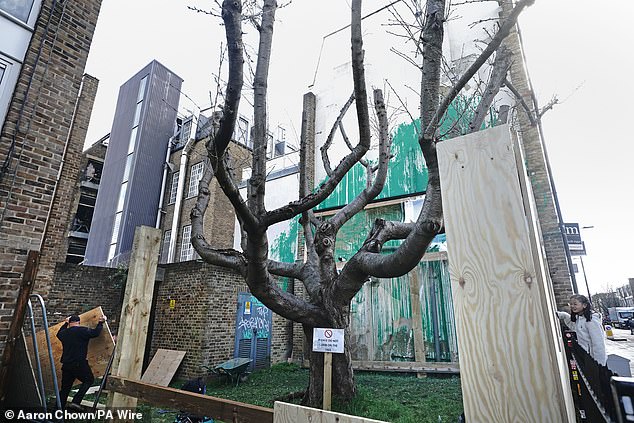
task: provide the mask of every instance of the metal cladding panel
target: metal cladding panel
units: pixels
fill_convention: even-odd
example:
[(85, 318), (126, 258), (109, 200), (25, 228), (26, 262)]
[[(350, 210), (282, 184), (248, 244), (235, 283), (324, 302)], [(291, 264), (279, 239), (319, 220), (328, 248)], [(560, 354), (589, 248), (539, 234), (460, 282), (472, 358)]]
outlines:
[(173, 135), (176, 118), (182, 80), (155, 60), (145, 97), (136, 144), (134, 163), (130, 178), (127, 201), (127, 212), (122, 224), (123, 230), (120, 236), (120, 251), (127, 251), (131, 249), (135, 228), (140, 225), (153, 226), (155, 225), (158, 210), (164, 163), (170, 137)]
[(128, 179), (128, 186), (116, 255), (131, 250), (135, 227), (139, 225), (154, 226), (158, 205), (162, 174), (162, 168), (169, 139), (173, 132), (182, 80), (158, 62), (153, 61), (122, 85), (120, 90), (98, 195), (85, 258), (85, 264), (105, 264), (107, 260), (116, 210), (128, 153), (128, 148), (133, 125), (140, 82), (146, 75), (150, 75), (147, 84), (139, 122), (131, 172)]

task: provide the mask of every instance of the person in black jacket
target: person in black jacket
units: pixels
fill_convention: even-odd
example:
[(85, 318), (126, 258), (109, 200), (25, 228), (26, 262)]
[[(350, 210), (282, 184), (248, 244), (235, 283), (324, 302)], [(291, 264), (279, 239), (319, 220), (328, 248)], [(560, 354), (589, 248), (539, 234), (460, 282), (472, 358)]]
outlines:
[(62, 380), (60, 394), (60, 400), (62, 408), (66, 408), (67, 399), (74, 382), (76, 378), (82, 383), (69, 408), (80, 410), (81, 406), (80, 404), (84, 396), (94, 381), (94, 377), (87, 360), (87, 350), (90, 339), (99, 336), (103, 327), (103, 322), (107, 321), (106, 316), (101, 316), (96, 327), (92, 329), (80, 325), (80, 318), (77, 314), (67, 317), (65, 324), (61, 327), (56, 336), (61, 341), (63, 348), (61, 359), (62, 367)]

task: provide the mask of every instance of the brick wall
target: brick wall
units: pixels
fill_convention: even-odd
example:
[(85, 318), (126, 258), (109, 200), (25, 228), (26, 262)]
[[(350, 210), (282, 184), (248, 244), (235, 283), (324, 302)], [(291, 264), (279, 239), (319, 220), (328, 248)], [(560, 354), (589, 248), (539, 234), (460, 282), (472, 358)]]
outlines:
[(68, 250), (68, 235), (70, 228), (79, 199), (79, 186), (80, 176), (85, 167), (82, 151), (98, 85), (98, 80), (90, 75), (84, 75), (78, 100), (72, 122), (67, 150), (63, 160), (62, 169), (48, 219), (47, 229), (41, 251), (37, 282), (35, 288), (39, 294), (46, 296), (53, 279), (53, 275), (56, 263), (65, 262), (66, 254)]
[(82, 313), (98, 306), (102, 307), (105, 314), (108, 318), (108, 323), (112, 331), (116, 334), (125, 287), (125, 274), (118, 269), (113, 268), (82, 266), (68, 263), (56, 263), (53, 280), (46, 304), (49, 322), (52, 325), (75, 313)]
[[(518, 110), (517, 115), (519, 130), (520, 143), (524, 151), (528, 175), (531, 185), (536, 206), (538, 221), (542, 235), (542, 241), (545, 249), (549, 275), (551, 279), (556, 302), (559, 309), (567, 305), (569, 298), (572, 293), (571, 277), (566, 254), (563, 237), (559, 224), (561, 218), (558, 213), (554, 191), (547, 162), (544, 144), (538, 126), (532, 125), (526, 113), (522, 110)], [(512, 52), (514, 57), (510, 71), (510, 80), (523, 98), (526, 104), (533, 105), (532, 90), (525, 65), (524, 57), (519, 37), (516, 31), (512, 31), (505, 42)], [(503, 13), (508, 13), (512, 5), (507, 2), (502, 3)]]
[[(165, 265), (163, 281), (157, 283), (156, 295), (153, 306), (153, 317), (150, 352), (146, 362), (153, 356), (158, 348), (183, 350), (188, 351), (176, 376), (181, 379), (190, 378), (204, 374), (203, 365), (212, 366), (233, 357), (235, 337), (236, 304), (239, 292), (249, 292), (241, 276), (229, 270), (198, 261), (190, 261)], [(124, 284), (117, 269), (83, 266), (65, 263), (58, 263), (55, 270), (54, 282), (51, 287), (47, 304), (48, 318), (52, 324), (71, 314), (102, 306), (109, 319), (110, 328), (116, 333), (123, 299)], [(282, 361), (286, 344), (286, 320), (273, 313), (272, 332), (271, 363)], [(170, 309), (170, 300), (174, 300), (174, 307)]]
[[(72, 155), (84, 145), (80, 129), (71, 133), (71, 125), (88, 53), (102, 0), (87, 0), (80, 2), (57, 2), (53, 9), (53, 0), (43, 0), (40, 14), (18, 80), (0, 136), (0, 159), (3, 165), (0, 184), (0, 350), (3, 350), (28, 250), (39, 250), (46, 231), (59, 232), (57, 225), (64, 220), (57, 216), (64, 208), (52, 206), (58, 175), (63, 161), (78, 160)], [(37, 275), (36, 289), (45, 294), (52, 279), (55, 248), (51, 237), (51, 243), (43, 253), (42, 264)], [(59, 188), (59, 204), (63, 205), (64, 189)], [(68, 148), (64, 149), (67, 140), (71, 140)], [(84, 116), (76, 121), (83, 124)]]

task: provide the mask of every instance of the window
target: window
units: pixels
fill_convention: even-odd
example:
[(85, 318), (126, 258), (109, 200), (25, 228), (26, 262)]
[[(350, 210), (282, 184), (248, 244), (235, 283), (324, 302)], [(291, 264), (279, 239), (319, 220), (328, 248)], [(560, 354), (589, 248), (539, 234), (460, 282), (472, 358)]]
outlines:
[(169, 255), (169, 247), (171, 240), (171, 230), (167, 230), (164, 232), (164, 236), (163, 243), (161, 253), (161, 263), (167, 263)]
[(20, 66), (19, 63), (12, 60), (7, 57), (0, 54), (0, 122), (4, 122), (11, 98), (14, 91), (15, 84), (16, 84)]
[(175, 203), (177, 196), (178, 185), (179, 179), (179, 172), (174, 172), (172, 175), (172, 179), (170, 193), (168, 205), (169, 204)]
[(186, 143), (190, 138), (191, 137), (192, 125), (192, 118), (189, 118), (183, 122), (181, 129), (181, 134), (180, 138), (182, 144)]
[(0, 10), (2, 10), (23, 22), (28, 23), (32, 8), (34, 4), (34, 0), (0, 0)]
[(134, 152), (135, 151), (135, 147), (137, 134), (138, 127), (136, 126), (132, 129), (129, 141), (128, 154), (130, 154)]
[(106, 260), (110, 261), (114, 258), (116, 250), (116, 244), (111, 244), (110, 247), (108, 255), (108, 259)]
[(191, 244), (191, 225), (183, 227), (182, 239), (181, 243), (181, 247), (180, 262), (188, 261), (193, 259), (193, 254), (194, 250)]
[(121, 187), (116, 211), (119, 212), (123, 210), (127, 191), (127, 182), (125, 182), (121, 184)]
[(134, 127), (138, 126), (140, 120), (140, 116), (142, 108), (143, 103), (142, 101), (138, 103), (137, 103), (134, 116), (133, 125)]
[(114, 222), (111, 240), (111, 244), (115, 244), (118, 242), (118, 238), (120, 230), (121, 223), (122, 217), (122, 212), (117, 212), (119, 213), (116, 213)]
[(122, 182), (128, 182), (130, 173), (132, 164), (133, 154), (129, 154), (127, 157), (124, 172), (123, 178)]
[(145, 94), (145, 91), (148, 79), (148, 75), (146, 75), (140, 82), (139, 89), (137, 97), (137, 103), (141, 102), (144, 98)]
[(196, 164), (191, 167), (188, 193), (187, 198), (199, 195), (198, 194), (198, 187), (200, 180), (203, 177), (204, 163), (202, 162)]
[(286, 137), (286, 130), (282, 127), (278, 125), (277, 132), (277, 137), (274, 143), (274, 149), (273, 153), (274, 157), (278, 157), (284, 155), (285, 151)]
[(249, 143), (248, 134), (249, 124), (248, 120), (242, 117), (238, 117), (237, 124), (235, 128), (234, 137), (235, 141), (239, 143), (248, 147), (252, 147)]

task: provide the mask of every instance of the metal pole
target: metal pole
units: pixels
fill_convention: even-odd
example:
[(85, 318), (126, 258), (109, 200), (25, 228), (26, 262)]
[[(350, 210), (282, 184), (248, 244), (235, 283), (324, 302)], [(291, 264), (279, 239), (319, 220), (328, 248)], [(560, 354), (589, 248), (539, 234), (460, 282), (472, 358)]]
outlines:
[(42, 404), (45, 413), (47, 409), (46, 404), (46, 396), (42, 372), (41, 361), (39, 355), (39, 350), (36, 337), (36, 329), (34, 319), (34, 315), (31, 301), (28, 299), (27, 305), (27, 309), (29, 316), (33, 346), (34, 357), (35, 359), (40, 392)]
[(583, 274), (587, 290), (588, 294), (588, 298), (591, 303), (592, 301), (587, 278), (585, 268), (583, 261), (582, 256), (579, 256), (581, 264)]
[(48, 327), (48, 322), (46, 314), (46, 309), (43, 298), (38, 294), (32, 294), (31, 297), (35, 297), (39, 302), (42, 308), (43, 324), (43, 328), (45, 335), (48, 351), (49, 358), (51, 367), (54, 390), (56, 397), (56, 403), (59, 410), (62, 409), (59, 390), (54, 357), (53, 355), (52, 348)]

